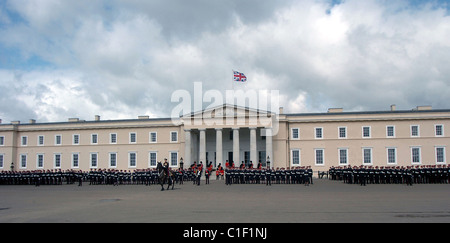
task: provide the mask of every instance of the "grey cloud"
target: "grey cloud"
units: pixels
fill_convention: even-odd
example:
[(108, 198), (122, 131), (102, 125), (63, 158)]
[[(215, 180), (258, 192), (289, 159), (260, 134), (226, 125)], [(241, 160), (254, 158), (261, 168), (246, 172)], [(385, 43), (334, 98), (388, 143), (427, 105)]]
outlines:
[[(440, 108), (449, 108), (446, 100), (449, 94), (450, 30), (450, 16), (438, 8), (409, 8), (402, 3), (390, 5), (383, 2), (350, 0), (332, 4), (328, 1), (180, 1), (118, 1), (90, 2), (58, 2), (50, 7), (56, 11), (31, 11), (33, 6), (10, 1), (8, 7), (19, 13), (25, 21), (18, 22), (4, 21), (4, 27), (0, 29), (0, 44), (16, 48), (30, 56), (35, 55), (51, 63), (53, 67), (25, 71), (16, 89), (7, 89), (11, 96), (24, 89), (20, 99), (15, 98), (15, 104), (27, 110), (22, 112), (49, 120), (65, 120), (67, 116), (79, 116), (85, 120), (98, 113), (105, 119), (132, 117), (146, 113), (157, 116), (168, 116), (174, 105), (170, 101), (171, 92), (184, 88), (193, 94), (193, 82), (203, 82), (203, 90), (216, 89), (223, 91), (232, 87), (232, 68), (244, 72), (248, 78), (247, 87), (259, 89), (278, 89), (283, 97), (283, 106), (298, 109), (289, 112), (323, 111), (328, 107), (340, 106), (347, 110), (368, 110), (385, 109), (394, 102), (400, 108), (408, 109), (425, 103)], [(5, 108), (0, 116), (11, 117), (18, 115)], [(12, 75), (12, 70), (4, 70), (5, 75)]]

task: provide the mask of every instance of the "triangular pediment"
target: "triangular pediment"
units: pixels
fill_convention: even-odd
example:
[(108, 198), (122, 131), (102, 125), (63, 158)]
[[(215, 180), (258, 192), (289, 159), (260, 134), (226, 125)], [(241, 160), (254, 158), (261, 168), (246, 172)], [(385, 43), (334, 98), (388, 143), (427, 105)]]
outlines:
[(264, 115), (269, 116), (274, 113), (264, 110), (228, 104), (223, 104), (213, 107), (209, 107), (202, 110), (190, 113), (182, 116), (182, 118), (186, 119), (200, 117), (207, 118), (230, 117), (244, 117), (257, 116)]

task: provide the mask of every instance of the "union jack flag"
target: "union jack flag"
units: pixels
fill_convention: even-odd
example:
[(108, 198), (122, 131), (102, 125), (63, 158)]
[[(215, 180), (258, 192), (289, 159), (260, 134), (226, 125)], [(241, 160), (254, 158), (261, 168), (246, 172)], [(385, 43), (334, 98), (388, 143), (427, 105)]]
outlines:
[(242, 82), (246, 82), (247, 80), (246, 76), (242, 73), (235, 71), (233, 71), (234, 77), (234, 81)]

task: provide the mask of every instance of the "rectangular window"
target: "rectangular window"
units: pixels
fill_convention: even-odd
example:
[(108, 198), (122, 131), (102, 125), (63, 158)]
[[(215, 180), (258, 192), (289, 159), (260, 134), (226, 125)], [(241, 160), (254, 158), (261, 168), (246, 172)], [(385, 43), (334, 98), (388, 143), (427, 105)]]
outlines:
[(396, 156), (396, 148), (387, 148), (387, 164), (395, 164), (397, 163)]
[(178, 132), (174, 131), (172, 131), (171, 134), (171, 142), (177, 142), (178, 140), (178, 135), (177, 137)]
[(55, 145), (61, 145), (62, 143), (62, 135), (55, 135)]
[(115, 133), (111, 133), (110, 136), (110, 143), (112, 144), (116, 144), (117, 142), (117, 134)]
[(155, 167), (157, 164), (157, 152), (149, 152), (149, 163), (150, 167)]
[(113, 152), (109, 153), (109, 167), (115, 168), (116, 166), (117, 168), (117, 154), (116, 152)]
[(132, 132), (133, 133), (129, 133), (129, 142), (132, 143), (136, 143), (136, 139), (137, 141), (136, 136), (137, 136), (136, 133)]
[(43, 168), (44, 166), (44, 154), (37, 154), (37, 158), (36, 165), (37, 168)]
[(72, 156), (72, 168), (78, 168), (79, 166), (79, 153), (73, 153)]
[(27, 155), (25, 154), (21, 154), (20, 157), (21, 158), (20, 161), (20, 168), (25, 169), (27, 166)]
[(347, 138), (346, 131), (346, 127), (339, 127), (338, 129), (339, 131), (339, 135), (338, 133), (339, 138)]
[(362, 137), (365, 138), (370, 138), (371, 136), (371, 127), (369, 126), (366, 126), (362, 127)]
[(137, 156), (136, 152), (129, 152), (129, 162), (128, 166), (131, 167), (136, 167), (137, 160)]
[(178, 165), (178, 152), (170, 152), (170, 166), (175, 167), (179, 166)]
[(54, 155), (54, 168), (61, 168), (61, 154), (57, 153), (55, 154)]
[(393, 126), (386, 126), (386, 136), (389, 137), (395, 137), (395, 127)]
[(91, 144), (98, 144), (98, 134), (91, 134)]
[(344, 165), (348, 164), (348, 149), (344, 148), (346, 149), (338, 149), (339, 151), (339, 163), (340, 165)]
[(94, 152), (92, 153), (90, 153), (90, 168), (97, 168), (98, 164), (98, 153)]
[(372, 148), (363, 148), (363, 164), (372, 164)]
[(73, 145), (79, 145), (79, 141), (80, 135), (78, 134), (73, 134)]
[(411, 137), (418, 137), (420, 136), (419, 131), (419, 125), (411, 125)]
[(4, 166), (4, 154), (0, 154), (0, 168), (3, 168)]
[(38, 146), (43, 146), (44, 144), (44, 136), (43, 135), (39, 135), (38, 138)]
[(0, 136), (0, 146), (4, 146), (5, 142), (5, 137), (4, 136)]
[(292, 128), (292, 139), (299, 139), (299, 129), (297, 128)]
[(436, 163), (440, 164), (445, 163), (446, 163), (445, 154), (445, 147), (435, 147), (436, 155)]
[(444, 134), (444, 130), (443, 125), (439, 124), (435, 125), (435, 136), (443, 136)]
[(315, 149), (315, 165), (324, 165), (324, 149)]
[(157, 141), (157, 132), (150, 132), (149, 135), (150, 143), (156, 143)]
[(323, 128), (319, 127), (320, 128), (315, 128), (315, 137), (316, 139), (320, 139), (323, 138)]
[(293, 149), (292, 152), (292, 165), (296, 165), (299, 166), (300, 164), (300, 150), (296, 149)]
[(411, 163), (414, 164), (420, 164), (421, 162), (421, 154), (420, 147), (412, 147), (411, 150)]
[(27, 136), (22, 136), (21, 139), (21, 145), (23, 146), (27, 146)]

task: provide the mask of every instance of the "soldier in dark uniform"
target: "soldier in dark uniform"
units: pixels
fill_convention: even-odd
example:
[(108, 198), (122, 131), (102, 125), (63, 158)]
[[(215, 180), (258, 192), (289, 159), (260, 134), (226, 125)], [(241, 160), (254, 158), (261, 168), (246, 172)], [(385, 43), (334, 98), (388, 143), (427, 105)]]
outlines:
[(39, 171), (35, 171), (34, 175), (34, 179), (35, 185), (36, 187), (40, 186), (41, 178), (41, 172)]
[(413, 184), (413, 173), (412, 169), (408, 166), (404, 173), (406, 177), (405, 180), (406, 178), (406, 185), (412, 186)]
[(205, 184), (209, 184), (209, 181), (210, 173), (208, 169), (205, 169)]
[(363, 166), (362, 168), (360, 168), (358, 172), (359, 174), (360, 186), (366, 186), (366, 182), (367, 178), (366, 170)]
[(272, 172), (271, 168), (267, 168), (266, 172), (265, 170), (266, 180), (266, 186), (269, 185), (271, 186), (271, 180)]
[(83, 173), (80, 169), (80, 171), (77, 172), (79, 173), (76, 173), (77, 178), (79, 183), (78, 186), (82, 186), (83, 178)]

